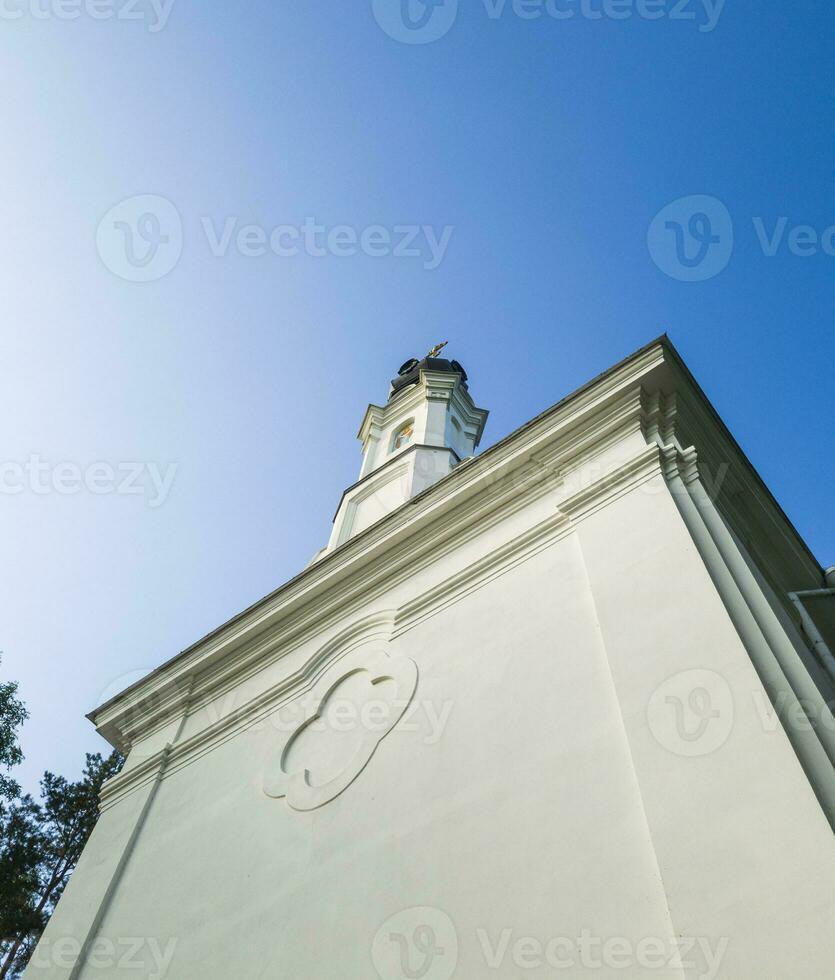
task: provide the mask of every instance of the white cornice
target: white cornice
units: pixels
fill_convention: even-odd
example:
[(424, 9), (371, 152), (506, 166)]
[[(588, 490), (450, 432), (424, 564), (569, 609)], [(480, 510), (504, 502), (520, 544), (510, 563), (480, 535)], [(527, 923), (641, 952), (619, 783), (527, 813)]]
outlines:
[(467, 388), (462, 385), (460, 376), (446, 372), (428, 371), (424, 369), (420, 373), (418, 382), (398, 394), (396, 398), (383, 406), (369, 404), (356, 437), (365, 445), (375, 428), (383, 429), (392, 417), (406, 416), (417, 410), (423, 401), (437, 398), (450, 401), (455, 407), (465, 424), (476, 430), (476, 446), (482, 434), (489, 412), (476, 407)]
[(778, 594), (782, 596), (798, 582), (819, 584), (822, 573), (820, 566), (749, 460), (690, 374), (683, 362), (674, 354), (669, 365), (671, 395), (657, 395), (647, 406), (645, 421), (647, 437), (664, 442), (673, 441), (683, 450), (696, 446), (699, 452), (690, 459), (689, 480), (699, 475), (718, 508), (751, 550), (759, 557), (762, 570)]

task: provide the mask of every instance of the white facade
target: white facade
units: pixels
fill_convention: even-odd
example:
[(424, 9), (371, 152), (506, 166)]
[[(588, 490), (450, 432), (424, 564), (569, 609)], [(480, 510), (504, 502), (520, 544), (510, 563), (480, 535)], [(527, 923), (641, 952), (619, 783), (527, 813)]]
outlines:
[[(358, 530), (293, 580), (94, 713), (99, 731), (130, 754), (125, 769), (104, 790), (102, 816), (27, 974), (57, 978), (164, 975), (172, 980), (329, 980), (590, 977), (822, 980), (835, 964), (833, 917), (833, 773), (832, 678), (802, 631), (787, 593), (822, 588), (822, 572), (665, 339), (653, 343), (371, 525)], [(387, 428), (406, 420), (371, 408), (364, 445), (386, 446)], [(142, 967), (131, 972), (103, 967), (127, 950)]]

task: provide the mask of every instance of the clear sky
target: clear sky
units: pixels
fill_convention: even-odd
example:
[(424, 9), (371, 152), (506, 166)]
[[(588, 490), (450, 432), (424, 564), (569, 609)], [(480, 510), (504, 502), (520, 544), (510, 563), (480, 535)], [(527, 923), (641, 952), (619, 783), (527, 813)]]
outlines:
[(489, 445), (665, 329), (821, 563), (835, 563), (832, 511), (833, 222), (831, 4), (688, 0), (441, 0), (437, 7), (397, 0), (166, 0), (0, 0), (2, 357), (0, 640), (3, 676), (17, 679), (32, 715), (24, 730), (23, 783), (32, 789), (44, 767), (75, 776), (87, 750), (104, 746), (84, 716), (100, 699), (176, 653), (295, 574), (325, 542), (341, 491), (356, 479), (360, 459), (355, 434), (367, 402), (382, 400), (399, 364), (443, 339), (468, 371), (475, 401), (491, 410), (483, 445)]

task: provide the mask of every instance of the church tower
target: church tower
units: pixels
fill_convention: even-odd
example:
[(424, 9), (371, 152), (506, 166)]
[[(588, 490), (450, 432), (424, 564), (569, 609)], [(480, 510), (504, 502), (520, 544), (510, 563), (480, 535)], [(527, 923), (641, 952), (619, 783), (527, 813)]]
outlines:
[(321, 557), (431, 486), (465, 460), (473, 456), (482, 436), (488, 412), (476, 407), (468, 389), (466, 372), (459, 361), (437, 357), (446, 344), (440, 344), (421, 360), (411, 359), (404, 363), (391, 383), (386, 406), (369, 405), (359, 430), (363, 457), (358, 481), (344, 492), (335, 517), (333, 529), (327, 548), (316, 557)]

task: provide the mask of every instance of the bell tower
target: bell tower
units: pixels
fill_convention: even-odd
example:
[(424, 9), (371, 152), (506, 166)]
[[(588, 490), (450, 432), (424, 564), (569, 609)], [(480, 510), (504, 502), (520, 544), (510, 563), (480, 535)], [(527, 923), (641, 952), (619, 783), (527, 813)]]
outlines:
[(413, 358), (404, 363), (390, 385), (386, 406), (369, 405), (358, 433), (363, 455), (358, 482), (344, 491), (334, 522), (333, 532), (323, 555), (373, 524), (448, 474), (463, 460), (473, 455), (481, 439), (488, 412), (475, 406), (468, 389), (466, 372), (459, 361), (437, 357), (446, 344), (440, 344), (421, 360)]

